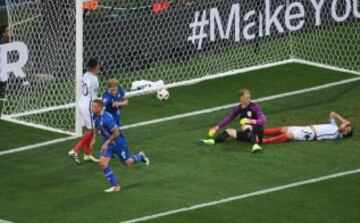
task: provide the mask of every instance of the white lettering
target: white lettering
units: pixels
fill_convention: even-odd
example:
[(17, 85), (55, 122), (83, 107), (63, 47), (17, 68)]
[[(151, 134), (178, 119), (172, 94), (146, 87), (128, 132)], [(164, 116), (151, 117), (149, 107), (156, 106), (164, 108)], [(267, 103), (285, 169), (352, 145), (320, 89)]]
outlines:
[(278, 6), (272, 15), (271, 14), (270, 10), (271, 6), (270, 0), (265, 0), (265, 34), (266, 36), (270, 35), (270, 29), (273, 23), (275, 25), (279, 33), (283, 33), (284, 31), (284, 30), (279, 21), (277, 15), (278, 17), (278, 15), (284, 6), (282, 5)]
[[(255, 33), (251, 34), (249, 32), (250, 29), (255, 26), (256, 23), (254, 22), (250, 22), (250, 23), (244, 26), (243, 33), (244, 37), (246, 40), (250, 40), (255, 38)], [(245, 14), (244, 21), (248, 21), (249, 20), (251, 16), (255, 15), (256, 11), (254, 10), (252, 10)]]
[[(8, 79), (8, 75), (11, 71), (17, 77), (25, 77), (25, 73), (23, 72), (22, 67), (27, 63), (28, 59), (28, 49), (26, 45), (22, 42), (10, 42), (12, 43), (2, 44), (0, 46), (0, 80), (3, 81), (7, 81)], [(13, 51), (17, 51), (19, 56), (19, 59), (15, 62), (8, 63), (8, 52), (12, 52)]]
[[(304, 20), (300, 18), (303, 18), (305, 13), (304, 10), (304, 8), (302, 4), (298, 2), (293, 2), (295, 3), (291, 3), (287, 8), (285, 12), (285, 24), (287, 28), (291, 31), (295, 31), (301, 29), (304, 24)], [(294, 19), (299, 19), (299, 21), (297, 25), (292, 25), (290, 21)], [(298, 8), (299, 12), (296, 14), (291, 14), (291, 10), (295, 8)]]
[(342, 22), (346, 20), (350, 14), (351, 12), (351, 1), (349, 0), (345, 0), (346, 4), (345, 8), (345, 12), (344, 15), (340, 16), (337, 14), (336, 9), (337, 11), (338, 0), (333, 0), (332, 2), (331, 9), (331, 13), (334, 20), (338, 22)]
[(360, 18), (360, 13), (358, 8), (359, 6), (359, 1), (357, 0), (353, 0), (353, 13), (354, 17), (359, 18)]
[(211, 8), (210, 11), (210, 38), (211, 42), (216, 40), (215, 25), (215, 23), (219, 31), (220, 37), (222, 39), (229, 39), (231, 30), (234, 22), (235, 30), (235, 42), (240, 41), (240, 8), (239, 4), (233, 4), (231, 8), (231, 11), (228, 17), (228, 20), (226, 29), (226, 33), (224, 33), (224, 32), (221, 19), (217, 8)]
[(325, 0), (320, 0), (318, 3), (317, 0), (311, 0), (311, 2), (315, 10), (315, 25), (317, 26), (321, 25), (321, 9), (323, 6)]

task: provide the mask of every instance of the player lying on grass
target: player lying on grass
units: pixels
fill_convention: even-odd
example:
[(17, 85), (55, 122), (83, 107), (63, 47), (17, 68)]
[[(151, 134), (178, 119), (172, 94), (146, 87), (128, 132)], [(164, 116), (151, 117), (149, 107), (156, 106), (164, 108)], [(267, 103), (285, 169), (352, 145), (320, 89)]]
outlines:
[(102, 142), (100, 155), (100, 159), (99, 163), (105, 176), (111, 185), (111, 187), (104, 192), (117, 192), (121, 190), (121, 188), (112, 170), (109, 165), (111, 158), (117, 155), (125, 166), (129, 167), (136, 163), (140, 161), (149, 166), (150, 162), (143, 151), (141, 151), (135, 155), (129, 155), (127, 144), (124, 135), (120, 131), (118, 126), (111, 114), (103, 110), (103, 101), (100, 99), (95, 99), (92, 103), (92, 108), (94, 124), (94, 130), (93, 135), (92, 146), (95, 142), (95, 137), (98, 130), (102, 138)]
[(330, 118), (329, 124), (323, 124), (304, 126), (293, 126), (272, 128), (268, 128), (264, 130), (264, 134), (273, 137), (264, 138), (263, 141), (264, 144), (275, 143), (279, 143), (288, 141), (293, 140), (309, 140), (307, 141), (315, 140), (338, 139), (350, 137), (353, 135), (353, 130), (350, 124), (350, 122), (335, 112), (330, 112), (329, 118)]
[[(256, 152), (261, 151), (262, 148), (258, 145), (262, 143), (263, 131), (263, 127), (266, 123), (266, 118), (263, 112), (259, 106), (251, 101), (251, 95), (249, 90), (245, 89), (239, 90), (240, 104), (234, 108), (232, 112), (221, 121), (214, 127), (209, 130), (208, 134), (211, 139), (202, 139), (198, 141), (202, 144), (209, 145), (215, 145), (213, 144), (224, 142), (229, 136), (240, 141), (244, 141), (253, 143), (252, 152)], [(239, 117), (241, 126), (239, 130), (228, 128), (213, 139), (214, 136), (219, 130), (227, 125), (237, 117)]]
[(98, 91), (99, 87), (98, 77), (97, 76), (100, 71), (100, 63), (96, 58), (91, 58), (88, 62), (87, 67), (88, 71), (83, 75), (82, 82), (82, 93), (78, 104), (77, 104), (82, 121), (85, 128), (84, 133), (82, 137), (72, 150), (68, 151), (68, 155), (73, 158), (76, 163), (81, 163), (78, 157), (78, 153), (82, 147), (85, 147), (85, 151), (84, 160), (89, 161), (98, 162), (99, 160), (95, 158), (95, 157), (91, 155), (92, 149), (90, 144), (91, 144), (93, 128), (93, 123), (91, 111), (91, 103), (93, 99), (97, 98)]
[(122, 107), (128, 105), (128, 99), (125, 98), (125, 89), (121, 87), (119, 87), (119, 82), (115, 79), (112, 79), (108, 80), (108, 86), (107, 90), (103, 93), (102, 97), (105, 109), (108, 112), (112, 115), (115, 120), (119, 127), (121, 122), (120, 116), (122, 111)]

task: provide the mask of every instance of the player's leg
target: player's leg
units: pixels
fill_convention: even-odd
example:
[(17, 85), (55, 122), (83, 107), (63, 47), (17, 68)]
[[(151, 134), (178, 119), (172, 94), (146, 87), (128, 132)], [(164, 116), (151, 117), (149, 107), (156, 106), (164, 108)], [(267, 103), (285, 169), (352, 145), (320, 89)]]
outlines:
[(129, 154), (127, 143), (125, 138), (122, 134), (120, 137), (120, 139), (117, 143), (118, 145), (116, 149), (116, 152), (119, 157), (124, 165), (127, 167), (129, 167), (139, 162), (142, 162), (149, 166), (150, 162), (150, 161), (143, 151), (140, 151), (138, 154), (132, 155)]
[(85, 127), (85, 130), (83, 135), (76, 145), (68, 153), (73, 159), (74, 157), (75, 162), (80, 163), (79, 159), (78, 158), (78, 153), (81, 149), (87, 145), (90, 145), (92, 138), (92, 131), (93, 125), (91, 115), (89, 108), (89, 105), (85, 103), (81, 104), (79, 104), (79, 110), (81, 118)]
[(293, 138), (291, 133), (290, 134), (288, 133), (283, 133), (281, 134), (276, 136), (265, 138), (263, 140), (263, 144), (278, 143), (286, 142), (291, 140)]
[(253, 153), (260, 152), (262, 151), (262, 147), (259, 144), (261, 140), (260, 139), (259, 135), (261, 132), (261, 138), (262, 140), (263, 129), (262, 127), (254, 125), (243, 125), (238, 132), (237, 130), (236, 139), (239, 141), (249, 142), (253, 144), (252, 147), (251, 152)]
[(277, 143), (281, 143), (289, 141), (293, 139), (294, 139), (294, 132), (292, 128), (293, 127), (282, 127), (281, 130), (282, 133), (272, 137), (265, 138), (261, 141), (263, 141), (263, 144)]
[(109, 145), (109, 146), (106, 152), (101, 152), (100, 158), (99, 160), (99, 164), (102, 169), (103, 173), (110, 184), (112, 186), (108, 189), (104, 191), (106, 192), (117, 192), (121, 190), (121, 188), (112, 170), (109, 165), (109, 162), (114, 151), (114, 149), (112, 145)]
[(84, 147), (85, 147), (85, 151), (84, 160), (87, 161), (99, 162), (99, 160), (95, 158), (95, 157), (91, 155), (91, 151), (92, 149), (90, 145), (93, 135), (92, 128), (93, 130), (93, 123), (91, 115), (90, 106), (92, 104), (81, 103), (83, 104), (79, 104), (79, 110), (81, 118), (85, 127), (85, 130), (83, 135), (79, 141), (74, 147), (72, 150), (70, 150), (68, 154), (73, 158), (75, 162), (80, 163), (80, 161), (78, 157), (78, 152)]
[(277, 127), (273, 128), (265, 128), (264, 131), (264, 135), (270, 136), (279, 135), (287, 132), (287, 127)]
[[(93, 130), (91, 129), (87, 129), (88, 132), (89, 130), (89, 133), (90, 137), (91, 135), (90, 140), (86, 141), (85, 146), (84, 144), (85, 148), (84, 159), (86, 161), (91, 161), (96, 163), (99, 162), (99, 159), (95, 158), (92, 154), (91, 141), (93, 137)], [(87, 134), (87, 132), (84, 133)]]
[(236, 130), (234, 129), (229, 129), (231, 128), (227, 129), (221, 133), (214, 139), (210, 138), (211, 139), (200, 139), (199, 138), (198, 143), (202, 145), (207, 145), (209, 146), (226, 141), (229, 137), (234, 138), (236, 138)]
[(87, 139), (84, 146), (85, 146), (84, 160), (86, 161), (99, 162), (99, 160), (95, 158), (92, 154), (91, 141), (93, 137), (93, 130), (94, 126), (92, 114), (91, 109), (91, 102), (86, 111), (84, 107), (84, 116), (86, 116), (85, 121), (86, 130), (85, 134), (89, 134), (90, 135)]

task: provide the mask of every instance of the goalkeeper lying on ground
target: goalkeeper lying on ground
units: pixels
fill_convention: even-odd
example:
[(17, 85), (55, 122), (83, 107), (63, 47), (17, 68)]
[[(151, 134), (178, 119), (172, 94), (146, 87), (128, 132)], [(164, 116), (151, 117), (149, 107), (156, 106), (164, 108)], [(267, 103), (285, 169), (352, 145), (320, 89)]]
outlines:
[(329, 119), (329, 124), (324, 124), (304, 126), (293, 126), (272, 128), (268, 128), (264, 130), (264, 134), (273, 137), (264, 138), (263, 141), (264, 144), (275, 143), (279, 143), (288, 141), (293, 140), (311, 141), (315, 140), (338, 139), (350, 137), (352, 136), (353, 132), (350, 122), (335, 112), (330, 112)]
[[(210, 129), (208, 134), (211, 139), (203, 139), (199, 140), (199, 143), (207, 145), (215, 145), (213, 144), (224, 142), (229, 136), (240, 141), (244, 141), (253, 143), (252, 152), (256, 152), (261, 151), (262, 148), (258, 145), (262, 143), (263, 131), (263, 127), (266, 123), (266, 118), (263, 112), (259, 106), (251, 101), (250, 91), (246, 89), (239, 90), (240, 104), (233, 109), (233, 111), (214, 127)], [(213, 138), (216, 132), (227, 125), (237, 117), (241, 118), (240, 119), (241, 128), (239, 130), (233, 129), (227, 129), (221, 133), (214, 139)]]

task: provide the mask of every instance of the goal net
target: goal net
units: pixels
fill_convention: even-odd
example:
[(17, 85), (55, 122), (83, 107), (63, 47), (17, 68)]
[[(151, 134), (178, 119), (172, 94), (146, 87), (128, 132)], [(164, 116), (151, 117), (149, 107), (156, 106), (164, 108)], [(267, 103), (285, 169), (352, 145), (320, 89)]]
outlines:
[[(168, 87), (177, 86), (280, 64), (295, 62), (312, 63), (335, 67), (354, 72), (360, 72), (360, 8), (358, 0), (209, 0), (111, 0), (85, 1), (94, 5), (84, 7), (81, 15), (77, 14), (75, 0), (50, 1), (42, 0), (7, 0), (9, 19), (12, 35), (12, 41), (23, 41), (28, 48), (29, 58), (23, 69), (26, 74), (24, 79), (10, 73), (6, 89), (6, 99), (2, 113), (2, 119), (71, 134), (75, 132), (76, 68), (76, 54), (79, 49), (83, 56), (83, 65), (90, 57), (97, 57), (102, 63), (103, 69), (99, 78), (102, 84), (109, 78), (117, 78), (128, 91), (133, 81), (142, 80), (156, 81), (163, 80)], [(81, 31), (83, 43), (81, 48), (76, 48), (76, 36), (80, 34), (75, 23), (79, 18), (84, 22)], [(18, 59), (15, 51), (9, 54), (9, 61)]]

